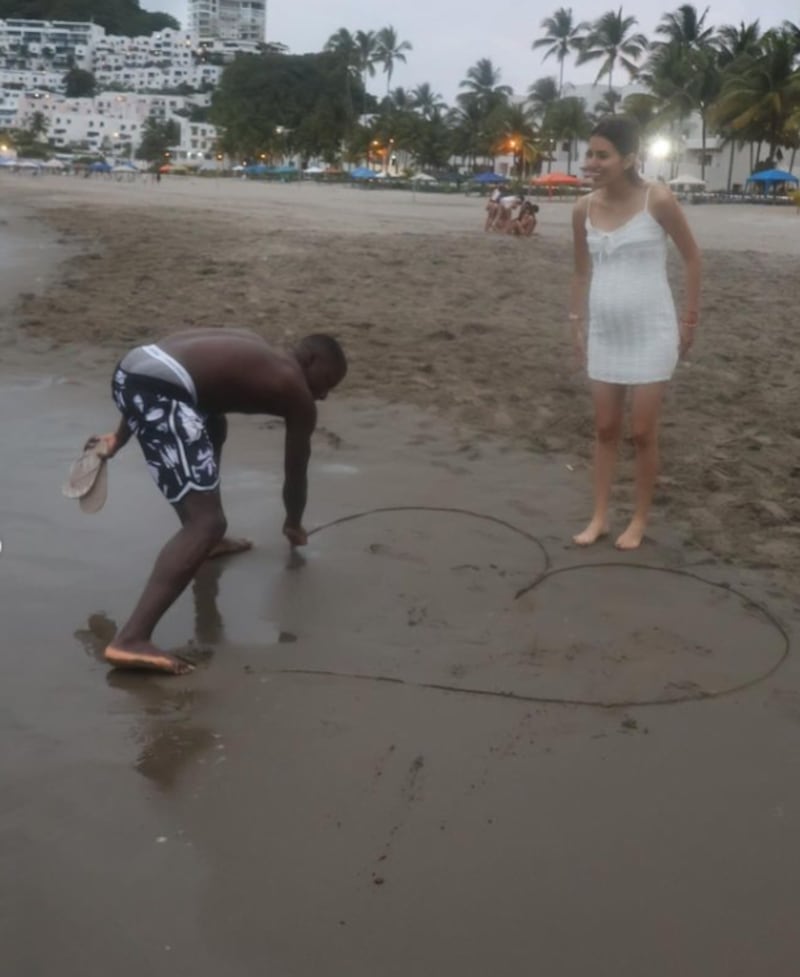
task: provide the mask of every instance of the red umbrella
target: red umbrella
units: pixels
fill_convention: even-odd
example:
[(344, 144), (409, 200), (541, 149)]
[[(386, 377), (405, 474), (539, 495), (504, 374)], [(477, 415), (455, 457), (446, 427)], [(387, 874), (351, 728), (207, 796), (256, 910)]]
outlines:
[(534, 177), (531, 181), (532, 185), (549, 187), (558, 186), (578, 186), (582, 183), (579, 178), (573, 175), (560, 172), (553, 172)]

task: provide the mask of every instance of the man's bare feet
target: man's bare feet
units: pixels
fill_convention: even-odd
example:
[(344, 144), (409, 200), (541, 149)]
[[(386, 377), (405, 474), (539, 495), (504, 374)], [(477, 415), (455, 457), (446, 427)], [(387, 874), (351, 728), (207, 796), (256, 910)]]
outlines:
[(580, 533), (572, 537), (574, 543), (579, 546), (588, 546), (593, 544), (599, 539), (609, 534), (609, 528), (606, 521), (599, 519), (592, 519), (588, 526)]
[(191, 663), (177, 656), (164, 652), (148, 642), (133, 642), (129, 644), (109, 644), (104, 651), (103, 657), (106, 662), (116, 668), (124, 669), (150, 670), (175, 675), (182, 675), (193, 671), (194, 667)]
[(626, 529), (617, 539), (615, 543), (616, 548), (623, 550), (631, 550), (636, 549), (640, 546), (645, 534), (645, 524), (637, 520), (633, 520)]
[(207, 558), (210, 559), (234, 554), (249, 550), (253, 545), (252, 541), (242, 538), (233, 538), (225, 537), (210, 550)]

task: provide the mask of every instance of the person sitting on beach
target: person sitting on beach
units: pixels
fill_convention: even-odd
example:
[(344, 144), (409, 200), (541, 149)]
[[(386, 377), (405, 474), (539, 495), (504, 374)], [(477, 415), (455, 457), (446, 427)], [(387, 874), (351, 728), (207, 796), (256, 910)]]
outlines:
[(495, 220), (499, 213), (499, 203), (502, 196), (502, 189), (496, 186), (492, 191), (486, 205), (486, 218), (484, 227), (484, 231), (489, 232), (492, 228)]
[(514, 216), (514, 211), (522, 205), (524, 198), (520, 195), (510, 195), (501, 197), (498, 203), (498, 212), (495, 218), (493, 226), (493, 230), (501, 233), (505, 233)]
[(193, 667), (178, 656), (164, 652), (151, 642), (152, 632), (160, 619), (184, 590), (206, 558), (250, 549), (250, 541), (229, 539), (220, 494), (220, 458), (227, 431), (226, 413), (267, 414), (285, 419), (284, 534), (293, 547), (307, 544), (307, 534), (301, 523), (307, 500), (307, 469), (317, 415), (316, 400), (321, 400), (346, 377), (347, 361), (339, 342), (324, 333), (305, 337), (288, 353), (273, 351), (261, 337), (245, 330), (207, 329), (176, 333), (155, 344), (136, 347), (124, 356), (113, 372), (112, 395), (122, 416), (116, 432), (90, 438), (84, 446), (112, 459), (134, 433), (160, 491), (174, 507), (183, 527), (163, 546), (134, 612), (105, 650), (104, 657), (111, 666), (183, 674)]
[(529, 201), (525, 201), (521, 206), (518, 215), (510, 223), (507, 229), (507, 233), (517, 236), (533, 236), (537, 223), (537, 219), (536, 215), (539, 210), (539, 206)]

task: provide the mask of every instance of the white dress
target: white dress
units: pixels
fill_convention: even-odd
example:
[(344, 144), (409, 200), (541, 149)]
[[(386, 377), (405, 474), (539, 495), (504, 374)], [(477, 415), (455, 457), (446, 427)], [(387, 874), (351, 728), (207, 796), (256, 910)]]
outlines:
[(677, 364), (679, 349), (679, 333), (676, 312), (666, 273), (667, 234), (648, 210), (649, 187), (644, 207), (623, 225), (609, 232), (595, 228), (591, 221), (591, 196), (588, 201), (586, 222), (587, 244), (592, 260), (592, 274), (589, 298), (589, 322), (587, 352), (587, 371), (590, 379), (617, 384), (633, 385), (669, 380)]

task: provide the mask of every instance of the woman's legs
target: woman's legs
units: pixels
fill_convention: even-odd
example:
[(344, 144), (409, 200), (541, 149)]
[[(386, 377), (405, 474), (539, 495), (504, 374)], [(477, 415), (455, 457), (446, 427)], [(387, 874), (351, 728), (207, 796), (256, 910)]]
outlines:
[(617, 456), (622, 427), (625, 393), (625, 386), (594, 381), (591, 385), (595, 418), (595, 438), (593, 480), (594, 490), (594, 511), (591, 521), (583, 531), (572, 538), (575, 543), (582, 546), (590, 545), (608, 533), (608, 511), (611, 485)]
[(615, 545), (621, 549), (635, 549), (640, 545), (644, 536), (659, 469), (658, 429), (666, 382), (640, 385), (633, 388), (631, 409), (632, 415), (632, 438), (635, 448), (635, 510), (629, 526), (618, 538)]

